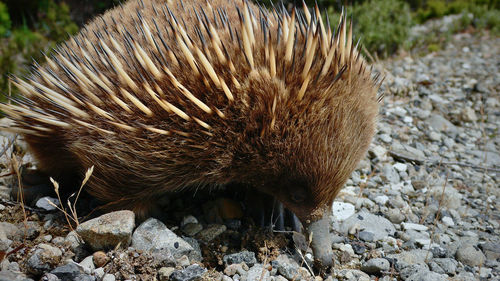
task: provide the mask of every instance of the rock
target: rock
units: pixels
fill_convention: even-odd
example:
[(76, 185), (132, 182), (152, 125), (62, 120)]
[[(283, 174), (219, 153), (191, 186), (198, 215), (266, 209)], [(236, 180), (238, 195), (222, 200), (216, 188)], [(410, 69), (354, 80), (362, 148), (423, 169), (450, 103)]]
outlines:
[(434, 258), (432, 261), (438, 265), (442, 270), (443, 268), (444, 273), (451, 275), (454, 275), (456, 272), (457, 267), (458, 263), (456, 260), (449, 258)]
[(478, 119), (475, 112), (472, 108), (468, 107), (464, 107), (462, 111), (460, 116), (461, 116), (462, 121), (467, 122), (476, 122)]
[(200, 280), (202, 276), (207, 270), (203, 268), (196, 264), (189, 266), (182, 270), (178, 270), (173, 272), (170, 276), (170, 280), (175, 281), (193, 281)]
[(240, 263), (238, 264), (233, 264), (227, 265), (225, 269), (224, 268), (224, 273), (229, 276), (235, 276), (233, 275), (238, 274), (241, 276), (246, 275), (249, 268), (246, 264), (247, 263)]
[(441, 217), (443, 218), (441, 219), (444, 225), (449, 226), (449, 227), (454, 226), (454, 222), (452, 218), (448, 216), (443, 216), (445, 217)]
[(224, 225), (216, 224), (212, 224), (198, 233), (197, 237), (203, 241), (208, 242), (212, 241), (213, 240), (226, 231), (227, 227)]
[(28, 272), (37, 275), (39, 275), (54, 268), (54, 267), (58, 265), (62, 257), (62, 253), (60, 249), (47, 244), (40, 244), (35, 247), (27, 261), (27, 268)]
[(387, 156), (387, 151), (383, 146), (377, 145), (372, 147), (368, 150), (369, 155), (373, 158), (380, 159), (378, 160), (382, 161), (386, 160)]
[(33, 279), (30, 279), (26, 277), (23, 273), (18, 272), (14, 272), (7, 270), (2, 270), (4, 271), (0, 271), (0, 281), (33, 281)]
[(72, 280), (79, 281), (96, 281), (95, 277), (83, 273), (81, 267), (74, 263), (70, 263), (65, 265), (56, 268), (50, 272), (52, 274), (56, 276), (62, 281), (74, 281)]
[(447, 275), (439, 274), (435, 272), (427, 271), (422, 271), (424, 272), (419, 272), (412, 275), (405, 280), (408, 281), (445, 281), (449, 280)]
[(351, 216), (355, 213), (355, 206), (349, 203), (347, 203), (335, 201), (332, 205), (332, 211), (333, 219), (337, 222), (341, 222)]
[(491, 242), (487, 242), (487, 243), (480, 244), (480, 247), (484, 253), (488, 260), (496, 260), (500, 258), (500, 242), (495, 243)]
[(382, 177), (389, 183), (396, 183), (400, 182), (400, 177), (398, 173), (391, 164), (384, 164), (382, 168)]
[(92, 219), (81, 224), (77, 227), (76, 231), (89, 246), (95, 251), (114, 248), (119, 244), (123, 247), (128, 247), (130, 244), (133, 230), (135, 226), (135, 214), (131, 211), (125, 210), (123, 211), (118, 211), (106, 214), (96, 218)]
[(203, 226), (201, 224), (197, 223), (189, 223), (182, 226), (182, 231), (185, 235), (190, 236), (194, 236), (198, 233), (203, 230)]
[(286, 255), (283, 254), (278, 256), (275, 260), (271, 262), (272, 267), (277, 269), (277, 270), (281, 275), (290, 280), (297, 278), (298, 274), (298, 270), (299, 266), (295, 260), (291, 259)]
[(93, 261), (96, 267), (102, 267), (106, 265), (109, 260), (109, 259), (105, 252), (102, 251), (98, 251), (93, 254)]
[(364, 210), (363, 210), (355, 214), (350, 217), (341, 224), (339, 231), (345, 235), (347, 235), (352, 228), (356, 228), (360, 231), (368, 231), (374, 234), (373, 240), (376, 241), (381, 240), (389, 235), (393, 236), (396, 230), (391, 222), (383, 217), (374, 215)]
[(138, 250), (147, 251), (166, 249), (176, 258), (180, 258), (181, 256), (186, 255), (189, 257), (194, 250), (192, 246), (174, 233), (158, 220), (153, 218), (150, 218), (137, 227), (132, 236), (132, 247)]
[(389, 198), (388, 196), (384, 195), (379, 195), (381, 196), (376, 196), (374, 199), (375, 202), (381, 205), (385, 205), (388, 202)]
[(175, 270), (175, 268), (173, 267), (163, 267), (158, 270), (158, 279), (161, 281), (166, 281), (170, 279), (170, 277)]
[(393, 223), (395, 224), (399, 224), (405, 220), (405, 215), (401, 213), (401, 210), (397, 209), (392, 209), (392, 208), (385, 212), (385, 216)]
[(36, 205), (36, 207), (43, 209), (46, 211), (53, 211), (57, 209), (56, 205), (57, 207), (60, 204), (58, 199), (46, 196), (47, 197), (43, 197), (38, 200), (37, 201), (35, 205)]
[(223, 260), (226, 265), (245, 263), (248, 267), (252, 267), (253, 265), (257, 263), (256, 257), (254, 252), (244, 251), (241, 252), (232, 254), (224, 256)]
[(457, 131), (457, 127), (441, 115), (437, 114), (432, 114), (427, 120), (428, 123), (429, 121), (429, 126), (433, 128), (434, 130), (442, 132), (448, 132), (452, 133), (456, 135), (458, 130)]
[(427, 231), (428, 229), (428, 227), (424, 225), (412, 223), (403, 223), (401, 224), (405, 230), (412, 230), (423, 231)]
[(93, 260), (93, 256), (89, 256), (84, 259), (84, 260), (79, 263), (80, 267), (83, 269), (86, 274), (92, 274), (95, 269), (94, 261)]
[(359, 270), (353, 269), (340, 269), (342, 270), (335, 271), (335, 277), (341, 278), (339, 279), (341, 280), (354, 281), (369, 281), (370, 279), (369, 275)]
[(433, 257), (433, 253), (426, 250), (414, 249), (414, 250), (402, 252), (398, 254), (390, 254), (386, 256), (388, 257), (386, 258), (395, 260), (395, 263), (400, 265), (404, 267), (405, 266), (413, 264), (426, 264), (429, 259), (430, 261)]
[[(114, 275), (110, 274), (105, 274), (102, 279), (102, 281), (115, 281), (116, 279)], [(162, 281), (161, 278), (160, 280)]]
[(268, 280), (268, 279), (270, 276), (270, 272), (266, 269), (260, 264), (255, 264), (254, 266), (250, 268), (247, 274), (247, 280)]
[(479, 266), (483, 264), (486, 258), (484, 254), (478, 249), (472, 245), (470, 244), (465, 244), (467, 245), (463, 245), (457, 249), (456, 256), (457, 260), (467, 265), (472, 266)]
[(381, 272), (385, 272), (390, 270), (390, 265), (389, 261), (383, 258), (375, 258), (369, 260), (363, 264), (362, 263), (361, 270), (369, 274), (380, 274)]
[[(424, 263), (420, 263), (416, 264), (413, 264), (406, 266), (401, 269), (399, 273), (402, 280), (406, 280), (410, 278), (412, 276), (418, 274), (423, 274), (425, 277), (425, 274), (430, 273), (428, 266)], [(398, 269), (400, 268), (395, 268)]]

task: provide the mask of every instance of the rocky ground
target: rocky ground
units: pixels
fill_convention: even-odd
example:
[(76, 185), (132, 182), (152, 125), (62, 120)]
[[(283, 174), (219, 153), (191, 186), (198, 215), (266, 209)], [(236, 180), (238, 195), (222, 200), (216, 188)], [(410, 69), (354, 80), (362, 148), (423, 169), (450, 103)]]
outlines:
[(0, 280), (173, 280), (479, 280), (500, 280), (500, 131), (500, 38), (485, 35), (458, 34), (453, 36), (444, 50), (417, 58), (406, 56), (380, 62), (376, 66), (386, 77), (381, 90), (385, 95), (380, 116), (379, 129), (367, 156), (353, 174), (333, 206), (332, 233), (336, 258), (334, 269), (319, 276), (308, 264), (313, 258), (299, 234), (287, 233), (270, 233), (254, 227), (243, 218), (238, 203), (230, 199), (216, 198), (196, 207), (186, 207), (186, 202), (179, 199), (169, 204), (178, 207), (169, 220), (150, 219), (139, 223), (129, 211), (114, 212), (82, 223), (72, 232), (63, 214), (43, 199), (38, 201), (38, 207), (24, 209), (10, 197), (10, 188), (17, 178), (8, 170), (11, 164), (33, 161), (28, 153), (15, 161), (9, 156), (24, 149), (22, 140), (17, 140), (15, 146), (8, 146), (13, 136), (4, 134), (1, 138), (7, 153), (2, 156), (0, 177)]

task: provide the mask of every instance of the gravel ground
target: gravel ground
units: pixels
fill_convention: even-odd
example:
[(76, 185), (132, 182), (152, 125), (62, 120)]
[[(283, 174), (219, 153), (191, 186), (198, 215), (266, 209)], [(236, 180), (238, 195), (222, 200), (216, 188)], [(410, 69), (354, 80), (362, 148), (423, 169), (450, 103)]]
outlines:
[[(500, 280), (500, 139), (499, 135), (500, 113), (500, 38), (483, 35), (458, 34), (453, 36), (443, 51), (416, 58), (408, 56), (380, 62), (375, 66), (387, 76), (381, 90), (386, 94), (380, 116), (379, 129), (367, 156), (353, 174), (333, 206), (332, 233), (336, 258), (334, 269), (313, 278), (308, 264), (313, 258), (303, 236), (290, 233), (269, 233), (254, 227), (243, 217), (240, 205), (231, 199), (217, 198), (193, 208), (180, 199), (169, 205), (179, 206), (170, 220), (149, 219), (140, 223), (130, 211), (115, 212), (81, 223), (75, 231), (70, 231), (63, 215), (44, 200), (38, 200), (37, 207), (23, 209), (9, 197), (11, 185), (17, 180), (13, 175), (0, 177), (0, 280), (156, 280), (458, 280)], [(13, 160), (4, 155), (1, 160), (3, 166), (2, 175), (7, 174)], [(14, 147), (14, 151), (23, 151), (23, 143), (20, 139)], [(0, 140), (6, 146), (11, 136), (3, 135)], [(31, 162), (32, 158), (27, 154), (22, 157), (23, 163)]]

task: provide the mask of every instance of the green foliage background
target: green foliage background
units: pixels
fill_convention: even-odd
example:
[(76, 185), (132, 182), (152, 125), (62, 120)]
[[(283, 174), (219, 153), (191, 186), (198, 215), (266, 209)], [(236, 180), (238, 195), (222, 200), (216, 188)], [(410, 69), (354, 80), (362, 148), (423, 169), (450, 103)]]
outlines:
[[(332, 23), (338, 20), (342, 6), (347, 2), (345, 10), (354, 23), (354, 33), (361, 41), (368, 53), (380, 56), (389, 56), (402, 49), (415, 49), (431, 51), (438, 50), (445, 42), (450, 33), (462, 31), (472, 27), (480, 32), (488, 28), (494, 36), (500, 35), (500, 0), (355, 0), (351, 1), (339, 0), (317, 0), (319, 6), (326, 11)], [(8, 75), (12, 74), (20, 76), (28, 74), (30, 65), (35, 61), (42, 63), (44, 59), (42, 53), (48, 53), (59, 43), (78, 32), (79, 27), (94, 16), (118, 4), (120, 0), (18, 0), (0, 0), (0, 93), (8, 94)], [(429, 20), (442, 17), (451, 14), (462, 14), (462, 20), (446, 34), (441, 34), (437, 31), (411, 42), (407, 39), (409, 31), (413, 25), (423, 23)], [(301, 1), (285, 0), (285, 6), (289, 7), (292, 3)], [(315, 0), (307, 0), (309, 5), (315, 5)]]

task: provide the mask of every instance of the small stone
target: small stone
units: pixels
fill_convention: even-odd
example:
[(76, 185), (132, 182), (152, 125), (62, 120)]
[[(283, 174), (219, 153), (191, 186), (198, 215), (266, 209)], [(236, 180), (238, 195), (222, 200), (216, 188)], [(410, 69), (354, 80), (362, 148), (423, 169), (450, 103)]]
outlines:
[[(32, 279), (28, 279), (23, 273), (19, 272), (15, 272), (8, 270), (2, 270), (4, 271), (0, 271), (0, 281), (33, 281)], [(46, 281), (50, 281), (52, 280), (48, 280)], [(54, 280), (57, 281), (59, 280)]]
[(187, 216), (185, 216), (182, 221), (181, 223), (181, 227), (186, 225), (189, 224), (197, 224), (199, 223), (197, 219), (195, 219), (197, 218), (191, 215)]
[(171, 267), (163, 267), (158, 270), (158, 277), (159, 281), (167, 281), (169, 280), (171, 275), (175, 270), (175, 268)]
[[(114, 275), (112, 274), (105, 274), (103, 277), (102, 281), (115, 281), (116, 279)], [(161, 281), (163, 281), (162, 279)]]
[(138, 250), (147, 251), (160, 250), (164, 248), (168, 250), (174, 257), (179, 258), (186, 254), (189, 258), (194, 251), (192, 246), (169, 229), (164, 224), (158, 220), (153, 218), (150, 218), (137, 227), (132, 236), (132, 247)]
[(392, 166), (399, 172), (406, 172), (408, 167), (407, 166), (406, 164), (402, 163), (397, 163)]
[(363, 272), (359, 270), (353, 269), (340, 269), (342, 270), (335, 271), (335, 276), (339, 278), (341, 279), (339, 280), (360, 281), (368, 281), (370, 280), (370, 276)]
[(462, 111), (460, 116), (461, 116), (462, 121), (467, 122), (475, 122), (478, 120), (477, 116), (475, 112), (472, 108), (468, 107), (465, 107)]
[(424, 225), (412, 223), (403, 223), (401, 224), (405, 230), (412, 230), (423, 231), (427, 231), (428, 227)]
[(378, 195), (380, 196), (376, 196), (374, 199), (375, 202), (383, 206), (384, 205), (388, 202), (389, 198), (388, 196), (384, 195)]
[(398, 173), (391, 164), (384, 164), (382, 168), (382, 178), (384, 178), (386, 182), (391, 183), (399, 183), (400, 181), (400, 177)]
[(93, 256), (89, 256), (87, 257), (79, 263), (79, 264), (86, 274), (91, 274), (95, 269), (94, 261), (93, 260)]
[(444, 273), (451, 275), (454, 275), (456, 272), (457, 267), (458, 263), (456, 260), (449, 258), (434, 258), (432, 261), (438, 265), (439, 265), (440, 268), (443, 269)]
[(43, 209), (47, 211), (53, 211), (57, 209), (56, 205), (57, 207), (60, 204), (58, 199), (50, 197), (46, 196), (48, 197), (43, 197), (38, 200), (37, 201), (35, 205), (36, 205), (36, 207)]
[(445, 224), (446, 226), (450, 226), (448, 227), (454, 226), (454, 222), (452, 218), (448, 216), (445, 216), (441, 219), (444, 225)]
[(61, 280), (69, 280), (90, 281), (94, 281), (95, 279), (94, 277), (86, 274), (82, 272), (82, 268), (77, 265), (77, 264), (72, 262), (62, 266), (60, 266), (51, 271), (50, 273), (56, 276)]
[(432, 141), (441, 141), (442, 137), (442, 134), (434, 131), (430, 131), (428, 134), (429, 139)]
[(364, 241), (369, 242), (374, 242), (374, 237), (375, 237), (374, 233), (373, 233), (369, 231), (360, 231), (359, 234), (359, 238)]
[(104, 267), (107, 263), (109, 260), (109, 259), (106, 253), (102, 251), (98, 251), (93, 254), (93, 261), (96, 267)]
[(466, 244), (468, 245), (463, 245), (457, 249), (456, 256), (457, 260), (467, 265), (472, 266), (479, 266), (483, 264), (486, 258), (484, 254), (478, 249), (472, 245), (470, 244)]
[(355, 213), (355, 207), (353, 204), (335, 201), (332, 205), (332, 212), (334, 220), (338, 222), (341, 222), (345, 220), (351, 216)]
[(368, 152), (371, 157), (372, 158), (376, 158), (380, 160), (381, 161), (383, 161), (387, 159), (387, 151), (383, 146), (377, 145), (375, 146), (370, 148)]
[(52, 269), (57, 265), (58, 265), (62, 257), (62, 253), (60, 249), (47, 244), (38, 244), (34, 249), (32, 253), (27, 262), (27, 270), (31, 273), (37, 275), (41, 274)]
[(247, 263), (240, 263), (238, 264), (231, 264), (225, 267), (227, 268), (224, 269), (224, 273), (229, 276), (235, 276), (233, 275), (238, 274), (241, 276), (245, 275), (249, 268), (246, 264)]
[(382, 272), (389, 271), (390, 269), (390, 265), (389, 261), (383, 258), (373, 258), (375, 259), (371, 259), (366, 262), (361, 266), (361, 270), (369, 274), (378, 274)]
[(405, 215), (401, 213), (402, 212), (398, 209), (392, 209), (392, 208), (385, 212), (385, 216), (393, 223), (395, 224), (399, 224), (405, 220)]
[(201, 224), (197, 223), (189, 223), (182, 226), (182, 231), (185, 235), (190, 236), (194, 236), (202, 230), (203, 230), (203, 226)]
[(266, 269), (260, 264), (255, 264), (253, 267), (248, 270), (247, 275), (247, 280), (267, 280), (270, 276), (270, 272)]
[(224, 225), (217, 224), (213, 224), (208, 226), (204, 230), (200, 231), (197, 236), (202, 240), (206, 242), (209, 242), (213, 240), (226, 231), (227, 227)]
[(275, 260), (271, 262), (272, 267), (277, 269), (277, 270), (281, 275), (290, 280), (295, 279), (298, 275), (298, 270), (299, 266), (295, 260), (291, 259), (286, 255), (282, 254), (283, 255), (278, 256)]
[(252, 267), (257, 261), (254, 252), (244, 251), (241, 252), (232, 254), (224, 256), (223, 260), (226, 265), (245, 263), (248, 267)]
[(173, 272), (170, 276), (170, 280), (175, 281), (191, 281), (200, 280), (201, 276), (207, 271), (205, 268), (203, 268), (197, 264), (194, 264), (189, 266), (182, 270), (178, 270)]
[(109, 213), (96, 218), (92, 219), (81, 224), (77, 227), (76, 231), (82, 238), (93, 250), (110, 249), (115, 247), (120, 243), (122, 247), (126, 247), (130, 244), (135, 223), (135, 216), (132, 211), (125, 210)]
[(394, 235), (395, 231), (394, 225), (388, 220), (386, 218), (369, 213), (368, 211), (363, 210), (353, 215), (343, 222), (340, 226), (339, 231), (345, 235), (349, 234), (349, 230), (355, 229), (361, 231), (368, 231), (374, 234), (373, 240), (378, 241), (390, 235), (390, 236)]
[(422, 271), (414, 274), (410, 276), (405, 280), (408, 281), (447, 281), (449, 276), (429, 271)]

